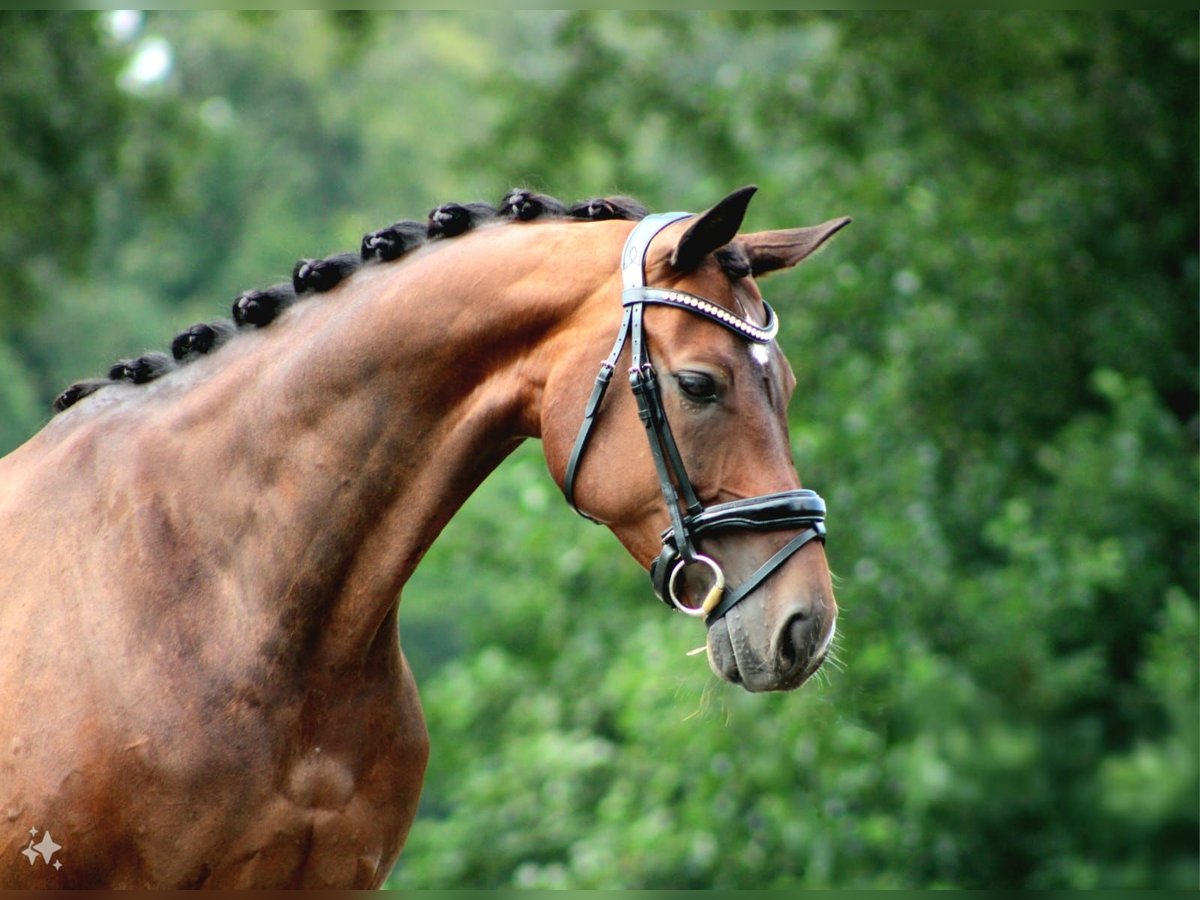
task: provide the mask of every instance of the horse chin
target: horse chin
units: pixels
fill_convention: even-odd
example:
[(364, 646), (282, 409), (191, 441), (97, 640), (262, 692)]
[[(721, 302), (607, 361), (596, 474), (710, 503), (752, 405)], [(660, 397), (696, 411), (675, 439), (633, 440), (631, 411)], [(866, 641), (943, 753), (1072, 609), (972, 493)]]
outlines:
[(743, 639), (735, 641), (731, 633), (730, 617), (726, 616), (709, 627), (707, 639), (707, 655), (710, 667), (717, 676), (752, 693), (769, 692), (785, 692), (798, 689), (816, 673), (824, 662), (832, 634), (812, 656), (805, 660), (787, 660), (773, 655), (774, 664), (766, 662), (749, 648), (749, 642)]

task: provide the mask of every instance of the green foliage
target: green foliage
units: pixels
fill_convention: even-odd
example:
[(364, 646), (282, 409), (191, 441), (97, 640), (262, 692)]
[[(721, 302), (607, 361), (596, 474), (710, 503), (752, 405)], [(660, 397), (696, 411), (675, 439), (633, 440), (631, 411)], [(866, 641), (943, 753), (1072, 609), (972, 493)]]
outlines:
[(30, 314), (43, 295), (37, 283), (50, 267), (79, 272), (85, 263), (94, 223), (97, 185), (107, 178), (115, 162), (125, 106), (116, 86), (117, 56), (99, 36), (95, 17), (51, 11), (0, 12), (0, 211), (0, 257), (5, 263), (5, 279), (0, 294), (0, 338), (8, 334), (16, 321)]
[[(236, 291), (285, 277), (294, 258), (355, 246), (362, 232), (451, 199), (495, 198), (518, 182), (570, 198), (627, 191), (658, 209), (699, 208), (739, 184), (759, 183), (749, 228), (787, 227), (849, 213), (856, 223), (799, 271), (765, 279), (798, 380), (791, 425), (799, 472), (831, 505), (829, 556), (839, 579), (839, 664), (795, 695), (753, 696), (718, 682), (688, 650), (704, 639), (693, 623), (666, 613), (615, 539), (566, 511), (534, 445), (523, 446), (461, 510), (404, 591), (401, 638), (419, 679), (434, 746), (420, 818), (389, 884), (396, 887), (749, 888), (1196, 888), (1198, 884), (1197, 421), (1197, 16), (1193, 13), (772, 13), (152, 14), (131, 44), (105, 43), (94, 16), (4, 17), (4, 61), (49, 59), (0, 82), (0, 107), (46, 117), (62, 135), (89, 135), (87, 160), (0, 141), (0, 171), (68, 173), (0, 183), (6, 210), (0, 254), (12, 279), (0, 301), (0, 440), (10, 447), (46, 418), (38, 404), (114, 357), (167, 342), (173, 329), (223, 311)], [(175, 65), (165, 81), (119, 91), (120, 59), (155, 34), (170, 43)], [(66, 61), (98, 73), (80, 94), (62, 89)], [(40, 296), (39, 312), (18, 320), (18, 289)]]
[[(1194, 21), (1161, 16), (925, 15), (618, 16), (598, 13), (565, 17), (552, 35), (566, 53), (513, 73), (495, 89), (518, 96), (499, 125), (511, 172), (537, 171), (552, 185), (589, 173), (673, 207), (702, 204), (737, 182), (759, 182), (751, 227), (799, 223), (851, 212), (857, 224), (802, 271), (764, 284), (786, 316), (783, 344), (798, 364), (793, 433), (802, 476), (825, 492), (834, 515), (829, 553), (840, 578), (843, 671), (792, 698), (745, 698), (662, 650), (684, 626), (623, 617), (609, 662), (594, 672), (575, 644), (611, 628), (611, 611), (578, 610), (574, 631), (542, 648), (535, 629), (502, 653), (489, 638), (436, 678), (456, 696), (503, 682), (506, 702), (494, 697), (443, 733), (453, 752), (436, 748), (426, 821), (394, 876), (396, 886), (747, 887), (1187, 887), (1196, 885), (1196, 632), (1184, 639), (1196, 596), (1195, 438), (1196, 212)], [(464, 517), (431, 555), (425, 571), (436, 575), (439, 550), (485, 540)], [(1180, 655), (1174, 684), (1152, 680), (1167, 645)], [(520, 735), (565, 737), (579, 757)], [(527, 721), (523, 707), (554, 710), (549, 721)], [(550, 132), (564, 135), (552, 153), (538, 147)]]

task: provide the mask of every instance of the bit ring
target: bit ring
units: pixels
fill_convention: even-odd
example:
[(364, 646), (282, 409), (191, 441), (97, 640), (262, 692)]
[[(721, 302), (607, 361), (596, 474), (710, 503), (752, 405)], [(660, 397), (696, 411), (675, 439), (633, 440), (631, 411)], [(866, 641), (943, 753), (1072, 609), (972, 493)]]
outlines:
[[(668, 582), (668, 594), (673, 605), (681, 612), (694, 617), (705, 617), (715, 608), (722, 598), (725, 587), (725, 577), (722, 570), (715, 560), (707, 556), (697, 554), (690, 560), (681, 560), (676, 564)], [(693, 563), (702, 563), (708, 566), (714, 575), (714, 581), (700, 606), (689, 606), (680, 599), (676, 591), (676, 583), (680, 573)]]

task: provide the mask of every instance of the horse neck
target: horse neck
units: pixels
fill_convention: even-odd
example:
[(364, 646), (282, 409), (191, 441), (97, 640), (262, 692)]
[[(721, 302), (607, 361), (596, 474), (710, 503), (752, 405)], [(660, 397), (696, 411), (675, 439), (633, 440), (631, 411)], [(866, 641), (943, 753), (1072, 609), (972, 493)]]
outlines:
[(547, 344), (570, 338), (571, 324), (591, 298), (613, 294), (618, 242), (606, 263), (589, 264), (600, 226), (575, 224), (496, 227), (427, 248), (409, 261), (363, 269), (334, 293), (300, 302), (269, 328), (245, 335), (197, 367), (192, 387), (172, 399), (165, 383), (152, 443), (171, 458), (157, 461), (173, 483), (155, 486), (187, 515), (174, 532), (190, 535), (189, 555), (199, 537), (210, 573), (242, 595), (216, 598), (227, 603), (262, 602), (264, 614), (285, 624), (294, 649), (313, 665), (353, 665), (373, 647), (394, 647), (394, 613), (400, 590), (435, 536), (476, 487), (526, 437), (539, 437), (541, 391), (554, 360)]

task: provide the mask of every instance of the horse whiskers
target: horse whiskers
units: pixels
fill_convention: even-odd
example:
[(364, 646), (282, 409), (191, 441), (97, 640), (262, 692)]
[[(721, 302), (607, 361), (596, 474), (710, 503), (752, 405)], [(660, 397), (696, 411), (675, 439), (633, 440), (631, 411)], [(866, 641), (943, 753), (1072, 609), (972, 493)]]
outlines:
[[(840, 634), (835, 633), (834, 637), (827, 649), (824, 662), (831, 668), (840, 673), (846, 672), (846, 665), (839, 655), (839, 642)], [(824, 664), (817, 674), (825, 672)]]
[(717, 681), (709, 680), (703, 686), (701, 692), (696, 701), (696, 707), (682, 719), (685, 722), (710, 716), (713, 710), (714, 698), (719, 697), (716, 693)]
[(706, 652), (707, 648), (707, 644), (705, 644), (688, 651), (685, 654), (685, 656), (692, 657), (700, 654)]
[(831, 649), (826, 655), (825, 662), (829, 667), (843, 674), (846, 670), (846, 663), (839, 657), (835, 651)]

